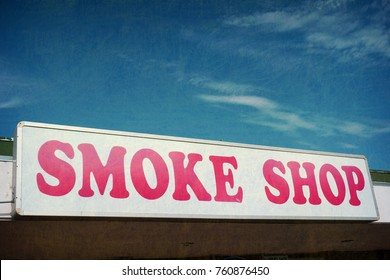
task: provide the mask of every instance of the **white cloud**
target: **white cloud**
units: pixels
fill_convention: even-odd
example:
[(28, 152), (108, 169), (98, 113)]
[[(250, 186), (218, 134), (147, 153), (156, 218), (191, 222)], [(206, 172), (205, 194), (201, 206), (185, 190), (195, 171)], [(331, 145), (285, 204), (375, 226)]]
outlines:
[(367, 53), (379, 53), (384, 55), (390, 59), (390, 36), (389, 31), (379, 27), (368, 27), (358, 31), (354, 34), (354, 38), (357, 42), (361, 44)]
[(257, 113), (245, 116), (244, 121), (254, 124), (269, 127), (279, 131), (294, 131), (298, 129), (305, 129), (314, 131), (318, 129), (314, 123), (304, 118), (299, 114), (285, 109), (279, 104), (267, 98), (258, 96), (236, 96), (214, 95), (199, 95), (198, 97), (204, 101), (210, 103), (215, 103), (246, 106), (256, 109)]
[(340, 132), (343, 132), (351, 135), (362, 136), (360, 135), (365, 135), (366, 132), (370, 131), (370, 130), (367, 126), (360, 123), (348, 121), (344, 121), (338, 126), (337, 127)]
[(22, 99), (18, 97), (14, 97), (6, 101), (1, 101), (0, 104), (0, 109), (8, 109), (12, 108), (19, 107), (25, 104), (26, 102)]
[(351, 2), (351, 0), (318, 0), (320, 1), (315, 1), (315, 3), (314, 3), (318, 9), (323, 10), (328, 10), (337, 9), (344, 6), (349, 2)]
[[(286, 33), (294, 31), (299, 32), (307, 45), (298, 45), (311, 53), (320, 53), (326, 51), (337, 57), (340, 62), (344, 62), (364, 58), (368, 58), (372, 55), (381, 55), (390, 59), (390, 33), (388, 16), (384, 15), (383, 8), (390, 6), (385, 4), (377, 4), (375, 8), (371, 10), (372, 14), (370, 18), (365, 17), (364, 10), (369, 9), (369, 5), (361, 7), (361, 10), (352, 12), (347, 5), (348, 1), (322, 1), (321, 8), (315, 9), (303, 6), (295, 8), (288, 8), (275, 11), (260, 13), (258, 12), (250, 15), (230, 17), (224, 21), (225, 26), (229, 26), (245, 28), (257, 27), (256, 31), (267, 32), (282, 32)], [(294, 46), (298, 46), (295, 41)]]
[(303, 117), (296, 113), (279, 111), (273, 111), (271, 115), (272, 117), (285, 123), (294, 130), (298, 128), (302, 129), (313, 130), (317, 130), (317, 128), (315, 124), (311, 121), (309, 121), (303, 118)]
[(315, 33), (309, 34), (307, 37), (307, 41), (312, 44), (313, 47), (330, 50), (342, 51), (344, 59), (346, 54), (348, 55), (350, 59), (355, 58), (367, 57), (372, 54), (380, 54), (386, 57), (390, 58), (390, 36), (383, 30), (379, 28), (368, 27), (363, 29), (357, 30), (348, 34)]
[(240, 85), (235, 83), (229, 82), (221, 82), (223, 83), (210, 81), (211, 82), (207, 82), (203, 85), (211, 89), (222, 92), (230, 94), (246, 94), (246, 93), (255, 91), (255, 89), (253, 86), (245, 85)]
[(42, 91), (47, 88), (46, 82), (40, 80), (23, 77), (23, 76), (14, 75), (8, 74), (0, 74), (0, 109), (4, 109), (15, 108), (19, 107), (36, 102), (42, 98)]
[(375, 129), (374, 133), (379, 134), (390, 133), (390, 121), (388, 124), (380, 128)]
[(191, 78), (190, 78), (188, 82), (193, 85), (198, 86), (205, 88), (232, 95), (241, 95), (250, 93), (258, 90), (258, 88), (251, 85), (244, 84), (240, 84), (228, 81), (217, 81), (203, 77), (199, 76), (195, 76)]
[(380, 125), (369, 125), (359, 122), (326, 117), (314, 113), (302, 112), (290, 107), (285, 106), (269, 98), (263, 96), (255, 95), (261, 92), (257, 87), (249, 84), (243, 84), (227, 81), (218, 81), (202, 76), (196, 75), (187, 80), (187, 81), (194, 86), (209, 90), (213, 90), (215, 94), (201, 94), (196, 97), (207, 103), (214, 104), (237, 106), (244, 106), (255, 110), (246, 113), (240, 116), (242, 121), (253, 124), (271, 128), (278, 131), (289, 132), (293, 132), (298, 130), (309, 131), (325, 137), (337, 135), (347, 135), (361, 137), (373, 137), (380, 134), (390, 133), (390, 124)]
[(356, 145), (348, 143), (341, 143), (340, 145), (345, 148), (350, 149), (357, 149), (360, 148)]
[(369, 125), (353, 121), (343, 120), (336, 118), (323, 117), (312, 113), (309, 119), (306, 113), (297, 111), (282, 105), (268, 98), (248, 95), (242, 96), (212, 95), (205, 94), (197, 96), (205, 102), (213, 104), (221, 104), (252, 107), (257, 112), (250, 112), (241, 117), (241, 121), (257, 125), (271, 128), (277, 131), (288, 132), (294, 132), (300, 130), (313, 132), (321, 136), (347, 135), (365, 138), (370, 138), (380, 134), (390, 133), (390, 124), (382, 127)]
[(236, 105), (240, 105), (252, 107), (259, 110), (269, 110), (269, 112), (273, 112), (271, 111), (276, 109), (278, 106), (276, 103), (266, 98), (257, 96), (231, 96), (211, 95), (199, 95), (198, 97), (203, 100), (207, 102), (214, 103), (222, 103)]
[(339, 38), (326, 33), (314, 33), (308, 35), (307, 40), (312, 43), (319, 45), (322, 45), (322, 47), (330, 49), (337, 49), (339, 50), (348, 48), (352, 47), (356, 45), (356, 43), (347, 38)]
[(274, 12), (258, 13), (251, 15), (239, 17), (232, 17), (224, 21), (225, 24), (234, 26), (245, 27), (262, 26), (266, 25), (268, 27), (272, 29), (280, 32), (289, 31), (302, 28), (311, 22), (315, 20), (319, 17), (314, 13), (302, 13), (298, 12), (292, 13), (285, 11), (272, 11)]

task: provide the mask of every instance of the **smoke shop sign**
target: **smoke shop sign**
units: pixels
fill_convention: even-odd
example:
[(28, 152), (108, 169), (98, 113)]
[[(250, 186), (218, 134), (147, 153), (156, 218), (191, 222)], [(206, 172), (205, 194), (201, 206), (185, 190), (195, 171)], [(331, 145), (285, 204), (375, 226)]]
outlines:
[(324, 153), (180, 138), (34, 123), (22, 122), (16, 128), (16, 212), (21, 215), (103, 216), (122, 217), (216, 218), (229, 219), (316, 219), (377, 220), (378, 214), (367, 162), (363, 156)]

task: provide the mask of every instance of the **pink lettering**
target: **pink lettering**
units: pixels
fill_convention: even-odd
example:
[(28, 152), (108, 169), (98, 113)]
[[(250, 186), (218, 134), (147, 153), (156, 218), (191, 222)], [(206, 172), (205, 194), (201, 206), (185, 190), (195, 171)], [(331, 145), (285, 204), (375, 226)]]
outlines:
[(202, 155), (193, 153), (188, 154), (188, 162), (186, 168), (184, 165), (185, 154), (181, 152), (170, 152), (169, 155), (172, 161), (174, 170), (175, 184), (175, 190), (172, 197), (176, 200), (185, 201), (190, 199), (190, 195), (187, 189), (187, 185), (190, 186), (197, 198), (201, 201), (211, 201), (211, 196), (206, 190), (196, 174), (194, 170), (196, 163), (202, 161)]
[[(72, 191), (76, 183), (76, 174), (81, 174), (78, 195), (85, 198), (92, 197), (95, 193), (94, 187), (103, 197), (110, 181), (112, 183), (109, 194), (113, 198), (124, 199), (130, 196), (128, 187), (133, 186), (137, 194), (148, 200), (156, 200), (165, 195), (169, 186), (172, 187), (172, 198), (177, 201), (188, 201), (193, 197), (199, 201), (231, 202), (242, 203), (244, 199), (244, 188), (235, 181), (234, 175), (238, 170), (239, 165), (235, 156), (228, 156), (208, 155), (209, 161), (203, 163), (203, 156), (198, 153), (185, 153), (178, 151), (173, 151), (163, 155), (149, 148), (138, 149), (128, 158), (126, 147), (114, 146), (104, 153), (110, 152), (104, 163), (94, 145), (87, 143), (82, 143), (77, 146), (80, 156), (75, 157), (75, 150), (70, 143), (65, 143), (55, 140), (46, 141), (39, 149), (37, 156), (41, 171), (36, 173), (36, 183), (40, 192), (50, 196), (63, 196)], [(269, 202), (276, 204), (284, 204), (289, 201), (291, 192), (291, 203), (301, 205), (305, 204), (320, 205), (324, 201), (334, 206), (348, 203), (353, 206), (358, 206), (362, 203), (358, 196), (365, 186), (365, 178), (361, 170), (355, 166), (336, 166), (329, 163), (319, 165), (309, 162), (288, 161), (285, 165), (281, 160), (267, 159), (262, 166), (262, 175), (266, 182), (264, 188), (265, 195)], [(258, 182), (262, 182), (261, 176), (256, 177), (256, 172), (260, 173), (252, 159), (245, 167), (253, 168), (246, 174)], [(215, 187), (214, 198), (207, 190)], [(97, 183), (91, 185), (92, 175)], [(208, 174), (204, 175), (205, 168), (209, 168)], [(345, 199), (349, 190), (349, 202)], [(169, 158), (172, 164), (168, 168)], [(126, 183), (126, 177), (132, 181)], [(82, 163), (77, 162), (81, 157)], [(213, 181), (209, 177), (214, 175)]]
[[(321, 167), (320, 172), (320, 184), (324, 195), (329, 202), (333, 205), (339, 205), (344, 201), (346, 192), (345, 185), (342, 177), (338, 170), (333, 165), (327, 164), (325, 164)], [(328, 176), (328, 174), (331, 174), (336, 184), (337, 190), (338, 190), (338, 194), (337, 196), (333, 193), (329, 183)]]
[[(365, 183), (364, 177), (360, 169), (355, 166), (343, 166), (341, 167), (344, 172), (345, 172), (347, 179), (349, 189), (350, 193), (350, 199), (349, 201), (351, 205), (358, 206), (362, 203), (361, 202), (358, 198), (357, 193), (358, 191), (362, 191), (364, 189)], [(355, 180), (355, 176), (357, 180), (356, 182)]]
[(314, 205), (317, 205), (321, 203), (321, 200), (318, 195), (317, 187), (314, 172), (315, 167), (314, 164), (305, 161), (302, 165), (306, 172), (307, 177), (305, 178), (300, 176), (300, 171), (299, 173), (300, 166), (299, 162), (291, 161), (286, 164), (290, 168), (293, 181), (294, 189), (294, 196), (293, 201), (297, 204), (306, 204), (306, 198), (303, 192), (303, 186), (308, 186), (310, 191), (309, 202)]
[[(158, 153), (151, 149), (142, 149), (136, 152), (131, 162), (130, 168), (130, 172), (133, 183), (135, 188), (140, 195), (145, 198), (151, 200), (157, 199), (161, 197), (166, 192), (169, 182), (169, 176), (168, 169), (162, 157)], [(150, 186), (146, 178), (143, 163), (144, 159), (148, 159), (152, 164), (155, 172), (156, 178), (156, 186), (153, 188)]]
[(231, 165), (234, 169), (238, 169), (236, 158), (234, 157), (210, 156), (209, 159), (213, 164), (214, 168), (214, 172), (216, 184), (216, 192), (215, 201), (228, 202), (242, 202), (243, 196), (243, 191), (241, 187), (238, 187), (237, 193), (233, 195), (228, 195), (226, 188), (226, 183), (228, 183), (233, 190), (234, 186), (234, 180), (232, 170), (228, 168), (227, 174), (224, 174), (223, 166), (225, 163)]
[(124, 169), (124, 157), (127, 151), (122, 147), (116, 146), (111, 149), (106, 165), (103, 165), (93, 145), (91, 144), (79, 144), (78, 148), (82, 154), (83, 162), (83, 176), (82, 187), (79, 191), (79, 195), (83, 197), (90, 197), (94, 195), (94, 192), (91, 188), (90, 175), (93, 174), (95, 178), (100, 195), (103, 195), (110, 175), (112, 175), (113, 181), (110, 196), (116, 198), (126, 198), (130, 195), (126, 188)]
[(286, 171), (282, 162), (270, 159), (265, 162), (263, 166), (263, 171), (264, 177), (268, 183), (275, 189), (280, 193), (278, 195), (274, 195), (271, 191), (269, 186), (265, 186), (266, 197), (267, 195), (268, 200), (276, 204), (284, 204), (289, 198), (290, 193), (289, 186), (286, 180), (282, 177), (274, 172), (274, 168), (277, 168), (284, 175)]
[(76, 175), (74, 170), (72, 166), (65, 161), (60, 159), (55, 155), (56, 151), (60, 151), (64, 154), (70, 159), (73, 159), (74, 155), (74, 151), (71, 145), (67, 143), (63, 143), (55, 140), (51, 140), (43, 144), (40, 148), (38, 152), (38, 161), (43, 170), (50, 175), (58, 179), (58, 185), (51, 185), (46, 182), (42, 173), (38, 173), (36, 177), (38, 189), (43, 193), (48, 195), (55, 196), (62, 196), (68, 194), (73, 188), (75, 184), (76, 179)]

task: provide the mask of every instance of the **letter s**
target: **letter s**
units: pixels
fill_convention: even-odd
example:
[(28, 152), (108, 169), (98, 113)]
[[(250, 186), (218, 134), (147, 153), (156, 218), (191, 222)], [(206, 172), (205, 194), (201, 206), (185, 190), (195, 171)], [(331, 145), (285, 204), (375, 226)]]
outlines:
[(40, 165), (45, 172), (50, 175), (58, 179), (59, 181), (58, 185), (52, 185), (48, 184), (41, 173), (38, 173), (36, 177), (38, 189), (43, 193), (52, 196), (61, 196), (65, 195), (71, 191), (75, 185), (76, 177), (75, 171), (71, 165), (55, 156), (55, 152), (58, 150), (64, 153), (68, 158), (73, 159), (74, 155), (74, 150), (70, 144), (54, 140), (52, 140), (43, 144), (40, 148), (38, 152), (38, 160)]
[(264, 177), (269, 184), (280, 193), (278, 195), (274, 195), (271, 191), (269, 186), (265, 186), (265, 190), (268, 200), (276, 204), (284, 204), (289, 198), (290, 193), (289, 186), (287, 182), (283, 177), (279, 175), (274, 172), (274, 168), (276, 168), (283, 174), (285, 174), (285, 168), (282, 162), (270, 159), (265, 162), (263, 166), (263, 173)]

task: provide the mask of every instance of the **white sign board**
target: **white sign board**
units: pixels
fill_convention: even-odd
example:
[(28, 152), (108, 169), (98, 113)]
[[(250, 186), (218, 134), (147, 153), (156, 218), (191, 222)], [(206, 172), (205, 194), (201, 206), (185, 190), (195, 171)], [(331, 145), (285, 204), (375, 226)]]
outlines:
[(13, 168), (13, 164), (12, 159), (5, 159), (4, 157), (0, 157), (0, 203), (11, 203), (13, 200), (12, 172)]
[(222, 218), (239, 219), (292, 219), (339, 220), (378, 220), (378, 213), (367, 162), (363, 156), (335, 154), (209, 141), (63, 126), (23, 122), (16, 127), (16, 212), (21, 215), (107, 216), (118, 217)]

